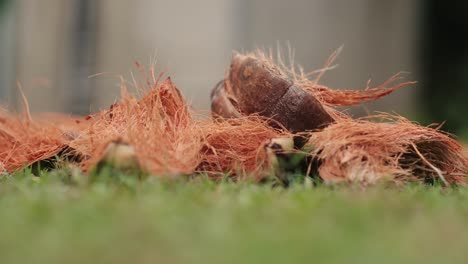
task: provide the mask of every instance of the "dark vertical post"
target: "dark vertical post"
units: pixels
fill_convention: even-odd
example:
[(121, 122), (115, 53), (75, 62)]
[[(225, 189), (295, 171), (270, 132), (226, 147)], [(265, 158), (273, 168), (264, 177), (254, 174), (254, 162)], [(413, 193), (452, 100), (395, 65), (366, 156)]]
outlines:
[(468, 18), (468, 1), (446, 1), (430, 0), (425, 2), (426, 6), (425, 16), (423, 25), (425, 27), (422, 45), (423, 49), (422, 57), (423, 87), (423, 105), (431, 120), (439, 122), (447, 121), (445, 128), (451, 132), (459, 133), (463, 131), (468, 132)]

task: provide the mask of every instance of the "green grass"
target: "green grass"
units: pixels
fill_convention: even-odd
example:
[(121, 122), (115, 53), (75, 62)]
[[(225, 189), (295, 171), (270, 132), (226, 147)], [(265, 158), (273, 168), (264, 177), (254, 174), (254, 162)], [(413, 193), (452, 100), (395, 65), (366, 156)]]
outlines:
[(39, 180), (26, 171), (9, 177), (5, 175), (0, 181), (0, 263), (7, 263), (302, 263), (466, 263), (468, 256), (468, 188), (444, 188), (423, 186), (393, 187), (373, 187), (366, 190), (356, 187), (323, 186), (308, 188), (298, 184), (286, 189), (248, 183), (214, 183), (205, 179), (191, 180), (161, 180), (154, 176), (140, 181), (130, 176), (120, 175), (111, 179), (108, 174), (96, 176), (91, 183), (78, 174), (71, 178), (63, 171), (44, 173)]

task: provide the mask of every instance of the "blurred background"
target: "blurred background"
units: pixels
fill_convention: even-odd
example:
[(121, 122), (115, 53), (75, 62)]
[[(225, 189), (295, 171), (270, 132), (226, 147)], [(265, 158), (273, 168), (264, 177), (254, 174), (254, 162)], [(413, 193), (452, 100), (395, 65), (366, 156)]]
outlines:
[(401, 70), (409, 73), (406, 79), (419, 81), (417, 85), (399, 91), (379, 101), (352, 110), (356, 116), (375, 110), (398, 113), (419, 121), (424, 124), (447, 121), (445, 129), (453, 133), (468, 134), (468, 18), (468, 1), (406, 0), (377, 1), (369, 0), (202, 0), (196, 1), (164, 0), (0, 0), (0, 99), (5, 106), (17, 108), (19, 99), (16, 81), (20, 82), (27, 97), (32, 111), (59, 111), (76, 114), (84, 114), (108, 107), (119, 95), (119, 74), (131, 80), (131, 72), (137, 72), (132, 63), (137, 60), (147, 66), (156, 57), (159, 71), (166, 70), (195, 108), (209, 110), (209, 90), (224, 76), (233, 50), (248, 51), (257, 48), (286, 48), (288, 43), (295, 51), (295, 61), (310, 70), (319, 69), (332, 52), (344, 44), (344, 49), (337, 62), (340, 66), (326, 75), (321, 84), (338, 89), (363, 89), (369, 78), (375, 86)]

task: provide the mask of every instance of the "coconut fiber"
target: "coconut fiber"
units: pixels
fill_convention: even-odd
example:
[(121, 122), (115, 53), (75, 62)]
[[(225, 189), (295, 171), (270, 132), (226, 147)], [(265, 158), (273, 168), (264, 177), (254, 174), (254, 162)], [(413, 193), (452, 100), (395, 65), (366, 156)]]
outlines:
[(468, 184), (468, 159), (461, 145), (448, 134), (440, 131), (438, 126), (424, 127), (409, 121), (403, 117), (387, 114), (354, 119), (339, 109), (343, 106), (355, 105), (378, 99), (413, 83), (401, 82), (399, 73), (381, 85), (360, 90), (334, 90), (318, 84), (321, 76), (330, 66), (336, 54), (328, 60), (323, 70), (308, 74), (293, 66), (287, 67), (280, 58), (273, 60), (271, 55), (259, 52), (245, 54), (235, 53), (225, 77), (211, 92), (212, 117), (201, 118), (192, 110), (170, 78), (155, 75), (154, 68), (144, 72), (142, 83), (135, 82), (141, 97), (130, 94), (122, 81), (121, 99), (106, 110), (84, 117), (73, 117), (57, 114), (44, 114), (31, 117), (25, 100), (23, 114), (14, 114), (4, 110), (0, 110), (0, 169), (7, 173), (12, 173), (27, 166), (39, 166), (43, 169), (54, 168), (59, 164), (73, 164), (86, 173), (106, 162), (116, 167), (136, 168), (150, 175), (163, 177), (207, 175), (215, 180), (227, 177), (260, 181), (272, 176), (284, 175), (283, 161), (298, 155), (302, 160), (294, 164), (303, 174), (327, 182), (355, 182), (367, 185), (387, 180), (396, 183), (419, 182), (430, 183), (439, 182), (444, 185)]

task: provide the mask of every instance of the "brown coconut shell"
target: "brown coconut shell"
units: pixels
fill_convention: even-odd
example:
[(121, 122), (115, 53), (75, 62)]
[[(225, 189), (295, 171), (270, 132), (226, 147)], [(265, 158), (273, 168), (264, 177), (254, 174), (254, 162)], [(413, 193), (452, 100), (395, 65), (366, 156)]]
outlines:
[(239, 117), (242, 115), (233, 104), (229, 97), (224, 88), (224, 81), (220, 81), (213, 89), (211, 93), (211, 106), (212, 114), (213, 118), (234, 118)]
[(268, 61), (259, 59), (257, 57), (235, 53), (232, 58), (231, 64), (227, 78), (216, 86), (212, 93), (212, 110), (215, 115), (227, 118), (237, 117), (237, 112), (246, 115), (257, 114), (272, 120), (271, 125), (276, 126), (279, 124), (288, 130), (294, 133), (315, 130), (323, 128), (334, 122), (332, 117), (315, 97), (298, 86), (291, 80), (281, 73), (279, 69)]

